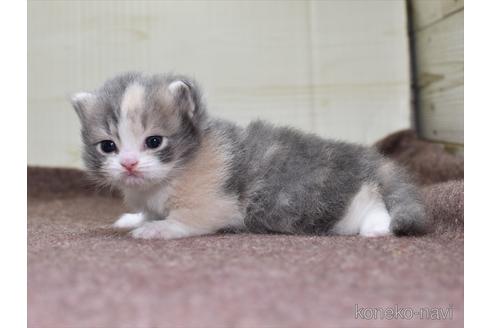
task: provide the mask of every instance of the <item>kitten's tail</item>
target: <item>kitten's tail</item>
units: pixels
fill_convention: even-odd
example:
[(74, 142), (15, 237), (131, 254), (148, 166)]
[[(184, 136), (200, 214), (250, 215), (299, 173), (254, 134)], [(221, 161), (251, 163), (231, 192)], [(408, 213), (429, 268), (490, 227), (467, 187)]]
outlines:
[(382, 185), (382, 196), (391, 218), (390, 230), (397, 236), (406, 235), (420, 235), (424, 234), (430, 230), (430, 225), (425, 212), (425, 208), (421, 199), (418, 189), (413, 185), (404, 170), (398, 167), (390, 161), (386, 161), (381, 167), (379, 173)]

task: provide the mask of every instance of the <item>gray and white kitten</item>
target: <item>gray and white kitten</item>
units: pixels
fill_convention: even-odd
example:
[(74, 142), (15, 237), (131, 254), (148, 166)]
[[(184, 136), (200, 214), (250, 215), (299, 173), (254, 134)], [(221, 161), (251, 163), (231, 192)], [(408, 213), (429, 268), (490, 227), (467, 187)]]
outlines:
[(131, 229), (131, 236), (144, 239), (155, 238), (169, 239), (208, 234), (227, 229), (266, 233), (379, 236), (390, 235), (417, 235), (425, 232), (427, 226), (424, 210), (415, 187), (410, 183), (400, 168), (371, 148), (326, 139), (285, 127), (276, 127), (261, 121), (256, 121), (243, 128), (230, 122), (208, 117), (198, 85), (187, 77), (170, 75), (145, 75), (138, 73), (125, 73), (109, 80), (97, 91), (78, 93), (73, 97), (72, 103), (81, 121), (84, 150), (83, 158), (90, 175), (97, 183), (114, 187), (122, 191), (125, 201), (136, 213), (122, 215), (113, 225), (117, 228)]

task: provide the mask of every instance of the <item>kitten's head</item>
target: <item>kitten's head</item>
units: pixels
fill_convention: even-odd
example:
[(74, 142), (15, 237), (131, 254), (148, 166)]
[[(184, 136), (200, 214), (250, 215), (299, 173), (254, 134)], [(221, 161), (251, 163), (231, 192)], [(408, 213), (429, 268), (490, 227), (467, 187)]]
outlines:
[(137, 73), (128, 73), (109, 80), (99, 89), (93, 92), (83, 92), (75, 94), (72, 99), (72, 103), (80, 119), (82, 126), (81, 132), (84, 145), (83, 159), (90, 174), (99, 184), (114, 186), (120, 188), (144, 188), (167, 181), (177, 169), (191, 157), (199, 146), (206, 114), (199, 90), (194, 82), (182, 77), (161, 75), (147, 76)]

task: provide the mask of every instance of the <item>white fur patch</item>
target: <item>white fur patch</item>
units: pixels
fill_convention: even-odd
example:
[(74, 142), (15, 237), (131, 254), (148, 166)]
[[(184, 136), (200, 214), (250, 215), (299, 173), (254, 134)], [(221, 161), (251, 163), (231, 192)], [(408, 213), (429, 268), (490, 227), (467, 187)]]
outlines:
[(335, 226), (333, 230), (334, 233), (344, 235), (353, 235), (358, 234), (369, 237), (382, 236), (391, 234), (390, 229), (390, 225), (391, 219), (380, 194), (374, 185), (364, 184), (352, 200), (344, 216)]
[(361, 226), (360, 231), (360, 236), (370, 237), (374, 237), (391, 235), (390, 228), (391, 218), (385, 207), (383, 203), (377, 203), (367, 214)]
[[(138, 172), (143, 176), (141, 177), (128, 177), (123, 166), (120, 163), (120, 155), (109, 156), (105, 165), (109, 175), (124, 191), (125, 197), (130, 201), (129, 205), (136, 211), (141, 211), (141, 208), (133, 206), (132, 204), (141, 203), (139, 199), (145, 199), (155, 194), (155, 188), (152, 188), (152, 184), (165, 178), (169, 172), (173, 169), (174, 163), (162, 164), (157, 157), (148, 153), (135, 151), (138, 156), (139, 163), (137, 167)], [(132, 201), (134, 199), (137, 201)]]
[(114, 228), (123, 229), (130, 229), (135, 228), (139, 226), (144, 223), (145, 219), (144, 215), (141, 213), (125, 213), (112, 225)]

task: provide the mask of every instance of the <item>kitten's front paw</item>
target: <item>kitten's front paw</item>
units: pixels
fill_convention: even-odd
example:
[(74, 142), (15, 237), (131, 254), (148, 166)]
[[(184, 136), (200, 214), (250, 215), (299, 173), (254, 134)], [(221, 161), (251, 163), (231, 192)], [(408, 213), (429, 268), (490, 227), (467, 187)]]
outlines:
[(130, 229), (138, 227), (145, 221), (144, 215), (141, 213), (125, 213), (115, 222), (113, 223), (112, 227), (119, 229)]
[(186, 237), (196, 235), (196, 233), (194, 233), (186, 226), (176, 221), (169, 219), (164, 220), (148, 222), (130, 232), (132, 237), (138, 239), (173, 239)]

